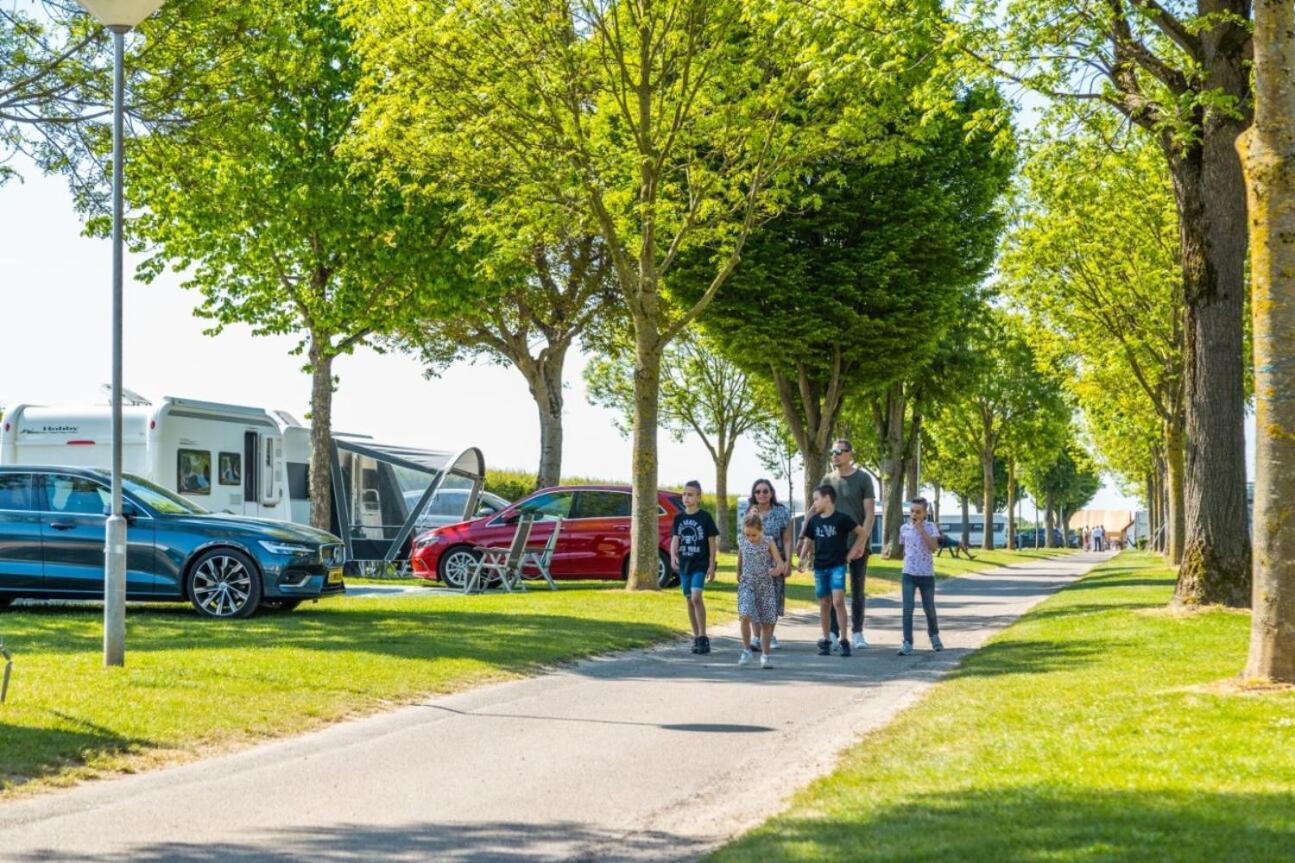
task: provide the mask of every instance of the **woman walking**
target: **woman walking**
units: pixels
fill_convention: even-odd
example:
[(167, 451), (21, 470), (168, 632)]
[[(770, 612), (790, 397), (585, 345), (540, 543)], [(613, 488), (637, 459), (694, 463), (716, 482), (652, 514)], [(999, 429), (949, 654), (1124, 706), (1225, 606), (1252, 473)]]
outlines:
[[(748, 512), (759, 514), (763, 524), (764, 535), (773, 541), (781, 563), (772, 573), (777, 606), (777, 616), (785, 616), (786, 580), (790, 572), (790, 551), (792, 543), (791, 518), (788, 509), (777, 501), (775, 489), (768, 479), (759, 479), (753, 484)], [(776, 637), (771, 635), (771, 647), (777, 649), (779, 645)]]

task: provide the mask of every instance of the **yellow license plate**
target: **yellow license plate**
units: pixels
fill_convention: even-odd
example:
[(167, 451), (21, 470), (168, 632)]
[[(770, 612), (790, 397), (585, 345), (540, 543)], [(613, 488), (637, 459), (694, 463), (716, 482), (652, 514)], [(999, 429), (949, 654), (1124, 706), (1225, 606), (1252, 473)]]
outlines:
[(329, 569), (326, 581), (327, 584), (339, 584), (343, 582), (343, 570), (340, 568)]

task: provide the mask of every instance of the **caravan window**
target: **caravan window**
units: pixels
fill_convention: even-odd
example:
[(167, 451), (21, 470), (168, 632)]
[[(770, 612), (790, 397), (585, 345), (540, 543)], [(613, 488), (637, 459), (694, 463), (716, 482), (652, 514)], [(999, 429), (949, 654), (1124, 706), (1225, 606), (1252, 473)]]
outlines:
[(242, 486), (242, 457), (240, 453), (222, 452), (219, 454), (218, 469), (219, 484), (231, 486)]
[(182, 494), (203, 495), (211, 495), (212, 465), (211, 453), (207, 451), (180, 449), (178, 453), (177, 474), (177, 488)]
[(309, 465), (305, 463), (287, 462), (287, 475), (289, 490), (289, 497), (293, 500), (309, 501)]

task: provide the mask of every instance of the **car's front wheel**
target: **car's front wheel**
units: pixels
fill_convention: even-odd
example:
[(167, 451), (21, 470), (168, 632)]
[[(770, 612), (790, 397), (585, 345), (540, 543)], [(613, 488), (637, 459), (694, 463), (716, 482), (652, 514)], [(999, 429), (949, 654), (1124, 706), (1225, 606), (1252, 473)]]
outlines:
[(215, 549), (200, 556), (190, 568), (186, 584), (187, 595), (199, 614), (207, 617), (224, 619), (249, 617), (256, 611), (261, 602), (262, 591), (260, 574), (252, 560), (241, 552), (231, 549)]
[(459, 546), (448, 550), (441, 556), (438, 566), (438, 574), (441, 581), (447, 586), (454, 589), (461, 590), (476, 567), (479, 559), (477, 553), (467, 546)]

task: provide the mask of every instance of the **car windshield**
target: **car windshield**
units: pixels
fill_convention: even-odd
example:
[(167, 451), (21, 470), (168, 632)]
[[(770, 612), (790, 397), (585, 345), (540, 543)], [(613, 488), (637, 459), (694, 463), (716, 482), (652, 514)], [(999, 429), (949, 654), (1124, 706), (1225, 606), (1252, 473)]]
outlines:
[(159, 514), (208, 514), (207, 510), (152, 482), (133, 474), (124, 474), (123, 479), (123, 488)]

